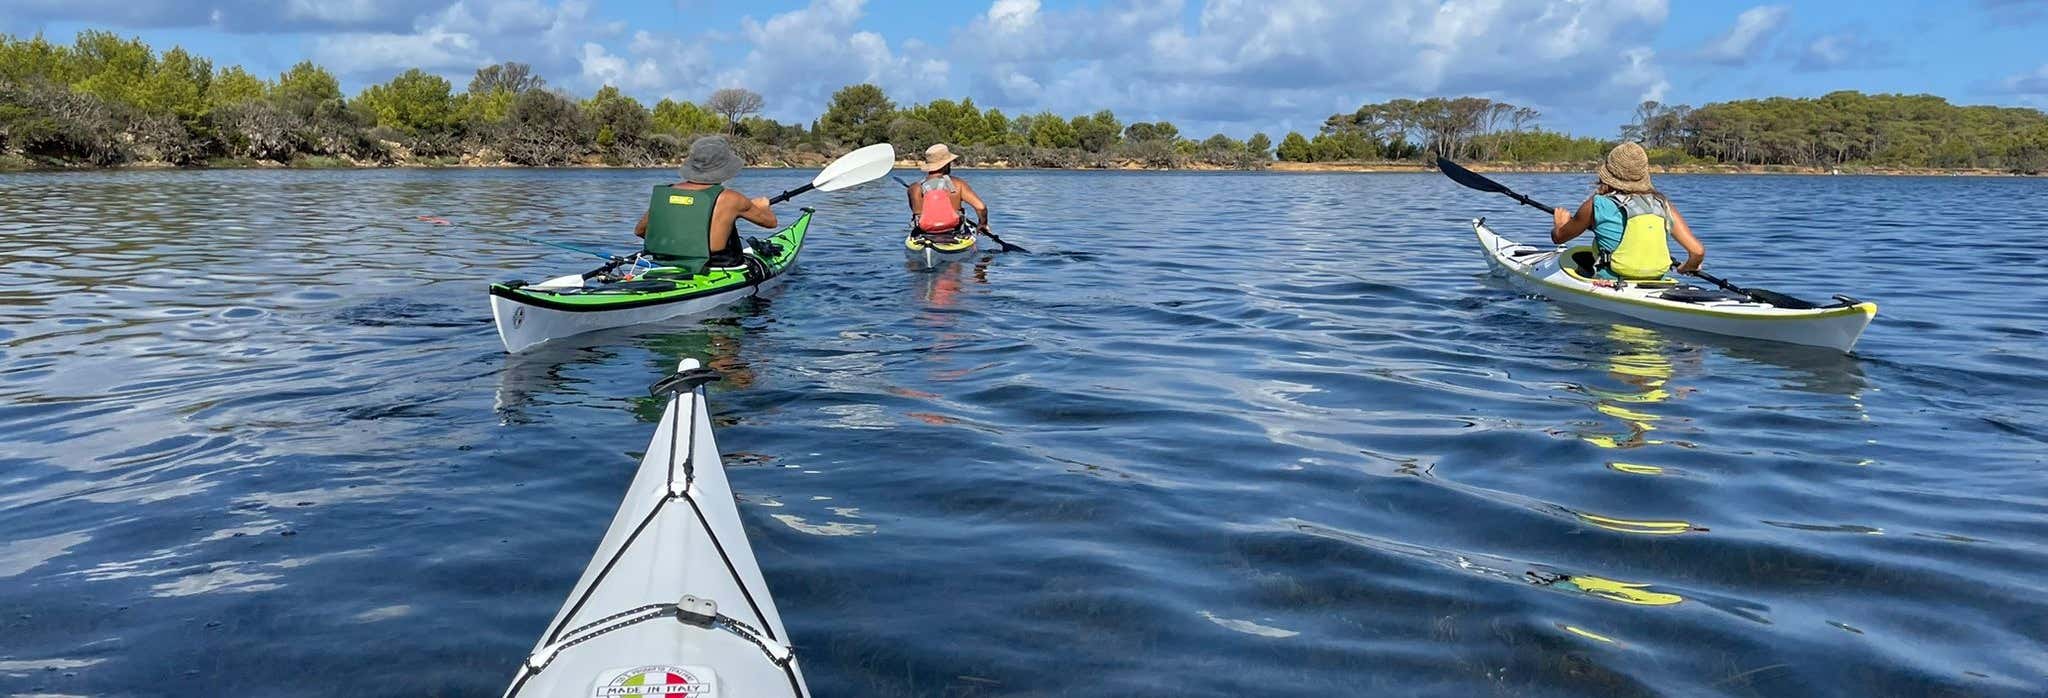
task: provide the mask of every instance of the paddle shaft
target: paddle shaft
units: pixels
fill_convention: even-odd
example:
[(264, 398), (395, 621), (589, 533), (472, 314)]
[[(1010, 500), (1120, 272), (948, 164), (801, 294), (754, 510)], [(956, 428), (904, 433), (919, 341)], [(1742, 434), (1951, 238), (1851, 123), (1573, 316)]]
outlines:
[(785, 191), (772, 197), (768, 200), (771, 205), (784, 202), (802, 194), (816, 189), (816, 183), (808, 183), (800, 187)]

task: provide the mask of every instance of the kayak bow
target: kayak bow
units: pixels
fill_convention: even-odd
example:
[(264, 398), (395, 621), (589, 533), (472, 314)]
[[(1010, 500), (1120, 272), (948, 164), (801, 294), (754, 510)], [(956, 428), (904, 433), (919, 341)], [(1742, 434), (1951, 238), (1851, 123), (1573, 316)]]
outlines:
[(1741, 295), (1668, 283), (1614, 282), (1589, 277), (1572, 268), (1571, 254), (1577, 249), (1547, 248), (1515, 243), (1497, 235), (1480, 219), (1471, 223), (1492, 271), (1507, 278), (1516, 287), (1557, 301), (1663, 325), (1719, 334), (1850, 351), (1877, 312), (1876, 304), (1839, 296), (1833, 305), (1799, 308), (1777, 306)]
[(570, 277), (532, 285), (516, 282), (492, 284), (489, 291), (495, 324), (506, 351), (514, 354), (547, 341), (599, 330), (711, 313), (741, 299), (759, 295), (779, 285), (783, 276), (795, 266), (813, 214), (808, 208), (794, 223), (767, 238), (772, 250), (748, 249), (746, 267), (712, 268), (693, 276), (669, 275), (670, 268), (658, 267), (644, 270), (634, 278), (614, 280)]
[(505, 696), (576, 696), (805, 697), (809, 695), (780, 617), (747, 539), (712, 434), (702, 386), (718, 377), (690, 358), (681, 362), (678, 372), (656, 383), (650, 391), (672, 395), (620, 508), (576, 586), (508, 687)]

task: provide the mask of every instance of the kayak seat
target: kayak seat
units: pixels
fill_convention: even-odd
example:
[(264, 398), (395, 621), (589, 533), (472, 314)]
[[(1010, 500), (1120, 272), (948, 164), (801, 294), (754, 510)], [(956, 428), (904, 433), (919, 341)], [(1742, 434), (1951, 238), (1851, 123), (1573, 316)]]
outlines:
[(1628, 285), (1654, 287), (1679, 285), (1679, 281), (1668, 276), (1655, 279), (1621, 279), (1598, 268), (1598, 253), (1595, 247), (1572, 247), (1565, 252), (1570, 263), (1564, 266), (1565, 272), (1581, 281), (1603, 281), (1608, 282), (1625, 281)]

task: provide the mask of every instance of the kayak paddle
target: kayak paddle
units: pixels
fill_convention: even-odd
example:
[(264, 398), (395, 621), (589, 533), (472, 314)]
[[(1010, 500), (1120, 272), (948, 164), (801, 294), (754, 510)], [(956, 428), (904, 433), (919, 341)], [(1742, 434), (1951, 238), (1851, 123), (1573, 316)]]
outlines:
[(1695, 270), (1688, 273), (1711, 282), (1728, 291), (1777, 307), (1789, 309), (1813, 309), (1821, 306), (1799, 298), (1766, 289), (1742, 288), (1702, 270)]
[[(1441, 172), (1458, 184), (1479, 191), (1503, 194), (1523, 204), (1548, 212), (1554, 211), (1552, 207), (1538, 202), (1488, 178), (1473, 172), (1443, 157), (1438, 157), (1436, 164)], [(1774, 306), (1790, 309), (1812, 309), (1820, 306), (1787, 294), (1759, 288), (1741, 288), (1701, 270), (1695, 270), (1687, 273), (1709, 281), (1726, 290)]]
[[(985, 227), (978, 227), (979, 232), (999, 244), (1002, 252), (1011, 252), (1030, 253), (1026, 248), (1006, 242)], [(907, 188), (915, 185), (899, 177), (892, 177), (895, 181)]]
[(882, 143), (861, 148), (842, 156), (827, 166), (808, 184), (781, 193), (769, 199), (770, 204), (781, 203), (808, 191), (834, 191), (869, 182), (888, 174), (895, 164), (895, 154), (892, 144)]
[(1552, 211), (1553, 207), (1543, 204), (1516, 192), (1488, 178), (1473, 172), (1443, 157), (1439, 157), (1436, 163), (1442, 173), (1460, 185), (1483, 192), (1503, 194), (1523, 204), (1548, 212)]

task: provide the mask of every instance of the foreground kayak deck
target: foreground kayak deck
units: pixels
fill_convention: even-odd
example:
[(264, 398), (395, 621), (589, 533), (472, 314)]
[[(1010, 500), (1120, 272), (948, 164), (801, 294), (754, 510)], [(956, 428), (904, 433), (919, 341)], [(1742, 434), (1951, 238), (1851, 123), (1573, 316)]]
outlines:
[(1847, 301), (1826, 307), (1797, 309), (1783, 308), (1738, 297), (1717, 297), (1708, 293), (1698, 300), (1671, 300), (1666, 294), (1678, 296), (1670, 286), (1630, 284), (1620, 285), (1588, 279), (1566, 268), (1567, 253), (1561, 249), (1519, 244), (1496, 235), (1479, 219), (1472, 224), (1492, 271), (1507, 278), (1515, 287), (1564, 303), (1604, 311), (1657, 324), (1733, 336), (1850, 351), (1874, 317), (1878, 306), (1870, 302)]
[(716, 311), (734, 302), (771, 290), (796, 264), (813, 214), (807, 209), (795, 222), (767, 238), (779, 248), (772, 256), (763, 257), (750, 250), (747, 255), (758, 262), (747, 269), (717, 267), (691, 277), (661, 277), (662, 268), (649, 269), (641, 282), (584, 287), (550, 288), (512, 282), (492, 284), (489, 291), (495, 324), (506, 351), (516, 353), (547, 341), (599, 330), (654, 322)]
[(746, 536), (713, 438), (702, 386), (717, 376), (689, 358), (655, 388), (673, 394), (618, 511), (581, 577), (507, 690), (504, 696), (688, 696), (695, 698), (805, 697), (809, 694), (789, 645), (788, 636)]

